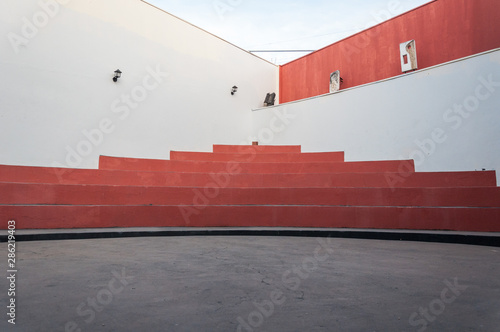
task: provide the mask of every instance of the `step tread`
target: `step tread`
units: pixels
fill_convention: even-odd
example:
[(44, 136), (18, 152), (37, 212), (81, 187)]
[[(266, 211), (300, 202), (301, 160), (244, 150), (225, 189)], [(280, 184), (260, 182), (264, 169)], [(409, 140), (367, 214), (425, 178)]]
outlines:
[(378, 172), (396, 172), (402, 169), (409, 172), (414, 172), (414, 160), (349, 161), (351, 162), (320, 162), (270, 163), (218, 162), (196, 161), (184, 161), (153, 159), (129, 158), (118, 157), (100, 156), (99, 163), (99, 169), (143, 170), (152, 171), (204, 172), (216, 172), (233, 173), (237, 172), (246, 173), (319, 173), (346, 172), (365, 172), (369, 173)]
[[(500, 232), (500, 208), (433, 208), (379, 207), (343, 207), (321, 206), (201, 206), (197, 208), (193, 206), (0, 206), (0, 218), (8, 220), (17, 215), (24, 222), (16, 224), (16, 229), (94, 228), (103, 227), (211, 227), (318, 227), (353, 228), (396, 229), (468, 231), (487, 232)], [(7, 225), (1, 225), (2, 230)]]
[(399, 188), (394, 190), (390, 188), (250, 188), (164, 187), (55, 184), (0, 183), (0, 205), (22, 205), (31, 204), (54, 205), (168, 205), (291, 205), (369, 206), (397, 206), (474, 207), (500, 207), (500, 187), (454, 188)]
[(238, 162), (303, 162), (344, 162), (344, 152), (340, 151), (336, 152), (321, 152), (299, 153), (273, 153), (259, 154), (254, 151), (250, 151), (239, 153), (225, 153), (203, 152), (177, 151), (170, 151), (170, 160), (187, 161), (195, 161)]
[(391, 173), (296, 173), (266, 174), (260, 173), (214, 174), (191, 172), (163, 172), (118, 170), (77, 169), (45, 167), (0, 165), (0, 181), (7, 182), (46, 183), (93, 184), (126, 185), (177, 186), (206, 186), (212, 184), (221, 186), (244, 187), (388, 187), (392, 188), (409, 187), (496, 187), (496, 171), (438, 172)]
[(259, 153), (301, 153), (301, 145), (235, 145), (213, 144), (213, 152), (228, 152), (232, 153), (235, 152), (237, 153), (241, 151), (247, 151), (250, 149)]
[(142, 227), (313, 227), (471, 231), (500, 232), (500, 187), (496, 187), (496, 171), (476, 172), (415, 172), (415, 162), (411, 160), (345, 161), (343, 152), (314, 152), (302, 153), (300, 145), (278, 146), (259, 146), (213, 145), (213, 152), (170, 151), (170, 159), (155, 159), (99, 156), (99, 169), (73, 169), (0, 165), (0, 219), (21, 221), (19, 229)]

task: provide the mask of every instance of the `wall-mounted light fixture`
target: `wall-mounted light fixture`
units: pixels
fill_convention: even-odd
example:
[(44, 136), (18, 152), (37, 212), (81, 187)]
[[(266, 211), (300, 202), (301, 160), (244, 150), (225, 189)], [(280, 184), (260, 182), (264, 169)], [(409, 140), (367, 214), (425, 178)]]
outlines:
[(233, 95), (237, 92), (238, 88), (237, 86), (233, 86), (231, 90), (231, 95)]
[(118, 80), (121, 76), (122, 72), (118, 69), (114, 71), (114, 75), (115, 74), (113, 78), (114, 83), (115, 82), (119, 81)]

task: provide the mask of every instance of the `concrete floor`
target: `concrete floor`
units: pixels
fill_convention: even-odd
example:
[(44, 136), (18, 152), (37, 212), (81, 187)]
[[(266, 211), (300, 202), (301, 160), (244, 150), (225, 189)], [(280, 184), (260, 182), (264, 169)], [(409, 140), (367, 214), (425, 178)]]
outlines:
[[(468, 245), (374, 240), (318, 238), (233, 236), (229, 237), (161, 237), (25, 242), (17, 242), (16, 325), (7, 324), (8, 279), (0, 280), (0, 305), (4, 311), (0, 324), (1, 331), (273, 331), (500, 331), (500, 248)], [(1, 252), (7, 253), (7, 243), (0, 243)], [(0, 267), (7, 271), (5, 256)]]

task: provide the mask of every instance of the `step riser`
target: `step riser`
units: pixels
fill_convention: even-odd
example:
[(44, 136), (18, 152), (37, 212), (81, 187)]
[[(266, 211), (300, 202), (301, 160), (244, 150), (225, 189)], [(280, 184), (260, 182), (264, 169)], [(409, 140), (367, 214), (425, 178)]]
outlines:
[[(214, 145), (214, 153), (186, 152), (171, 152), (171, 160), (140, 159), (100, 156), (100, 170), (68, 169), (33, 167), (0, 166), (0, 220), (17, 220), (16, 229), (140, 227), (319, 227), (500, 232), (500, 188), (496, 187), (496, 172), (454, 172), (416, 173), (413, 160), (344, 162), (344, 152), (301, 153), (301, 146), (250, 146)], [(0, 229), (6, 229), (7, 225), (3, 224)]]
[(106, 170), (67, 169), (15, 166), (0, 166), (0, 182), (15, 182), (65, 184), (90, 184), (156, 186), (176, 186), (203, 187), (208, 185), (224, 187), (275, 187), (279, 188), (306, 187), (310, 188), (341, 187), (388, 187), (392, 188), (403, 187), (496, 187), (496, 176), (494, 171), (476, 172), (399, 173), (352, 173), (330, 174), (218, 174), (196, 173), (177, 173), (134, 171)]
[[(475, 208), (418, 208), (350, 207), (270, 206), (266, 207), (258, 206), (200, 206), (196, 207), (162, 206), (154, 207), (132, 206), (0, 206), (0, 219), (5, 220), (16, 219), (16, 229), (81, 228), (120, 227), (225, 227), (315, 227), (397, 229), (500, 232), (500, 209), (496, 208), (481, 209)], [(0, 227), (6, 230), (6, 222)]]
[(246, 154), (224, 153), (213, 153), (191, 152), (184, 152), (170, 151), (170, 160), (185, 161), (203, 161), (226, 162), (248, 162), (261, 163), (276, 162), (280, 163), (293, 162), (344, 162), (344, 152), (306, 153), (301, 154), (295, 153), (284, 153), (274, 154), (270, 153), (264, 154), (259, 154), (255, 152), (250, 152)]
[(9, 205), (26, 204), (67, 205), (320, 205), (343, 206), (410, 206), (421, 207), (425, 206), (444, 207), (500, 207), (500, 188), (400, 188), (393, 190), (386, 188), (313, 188), (264, 188), (256, 189), (207, 187), (203, 188), (101, 186), (75, 185), (24, 184), (0, 183), (0, 204)]
[(99, 169), (118, 170), (136, 170), (151, 171), (174, 172), (187, 172), (240, 173), (265, 173), (269, 174), (290, 173), (333, 173), (364, 172), (368, 173), (381, 172), (415, 172), (413, 160), (403, 161), (380, 161), (366, 162), (306, 163), (249, 163), (227, 162), (200, 162), (140, 159), (107, 157), (100, 156)]
[(213, 145), (213, 153), (237, 153), (242, 154), (255, 153), (253, 152), (260, 153), (301, 153), (301, 145), (277, 146), (253, 145)]

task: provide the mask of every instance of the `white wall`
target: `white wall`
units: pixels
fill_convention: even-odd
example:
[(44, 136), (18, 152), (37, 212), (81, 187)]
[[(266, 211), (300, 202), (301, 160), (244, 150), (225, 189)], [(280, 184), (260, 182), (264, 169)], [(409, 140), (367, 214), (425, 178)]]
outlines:
[[(97, 167), (98, 155), (107, 155), (158, 158), (168, 158), (169, 150), (191, 150), (210, 151), (213, 143), (228, 143), (245, 139), (251, 131), (251, 108), (261, 107), (267, 92), (278, 92), (278, 67), (238, 48), (208, 33), (139, 0), (1, 0), (0, 5), (0, 164), (51, 166)], [(118, 67), (124, 74), (117, 84), (112, 82), (113, 73)], [(230, 96), (230, 88), (235, 84), (240, 88), (235, 96)], [(130, 103), (121, 100), (122, 95), (135, 95)], [(161, 72), (156, 79), (150, 72)], [(42, 8), (43, 3), (51, 5)]]
[[(347, 160), (415, 159), (417, 171), (469, 171), (483, 168), (497, 170), (497, 183), (500, 183), (500, 49), (388, 80), (319, 97), (259, 110), (253, 112), (253, 135), (263, 144), (301, 144), (304, 151), (345, 151)], [(276, 123), (276, 112), (287, 118), (287, 125), (283, 126), (284, 121)]]
[[(485, 88), (483, 81), (500, 82), (500, 52), (495, 51), (384, 81), (328, 95), (250, 112), (262, 105), (266, 92), (277, 92), (278, 68), (267, 62), (139, 0), (2, 0), (0, 4), (0, 164), (84, 167), (97, 167), (98, 155), (109, 155), (167, 159), (169, 150), (189, 150), (210, 151), (213, 143), (235, 144), (257, 139), (263, 144), (301, 144), (304, 151), (345, 150), (347, 160), (373, 160), (415, 158), (418, 171), (476, 170), (481, 168), (500, 170), (500, 83)], [(120, 98), (134, 93), (140, 101), (129, 106)], [(113, 72), (117, 67), (124, 72), (117, 84), (111, 81)], [(236, 84), (240, 90), (232, 97), (229, 89)], [(462, 115), (453, 112), (455, 104), (463, 107)], [(53, 3), (49, 9), (42, 9), (39, 3)], [(161, 72), (157, 82), (150, 72)], [(8, 39), (17, 38), (18, 45)], [(419, 148), (419, 141), (427, 144)]]

